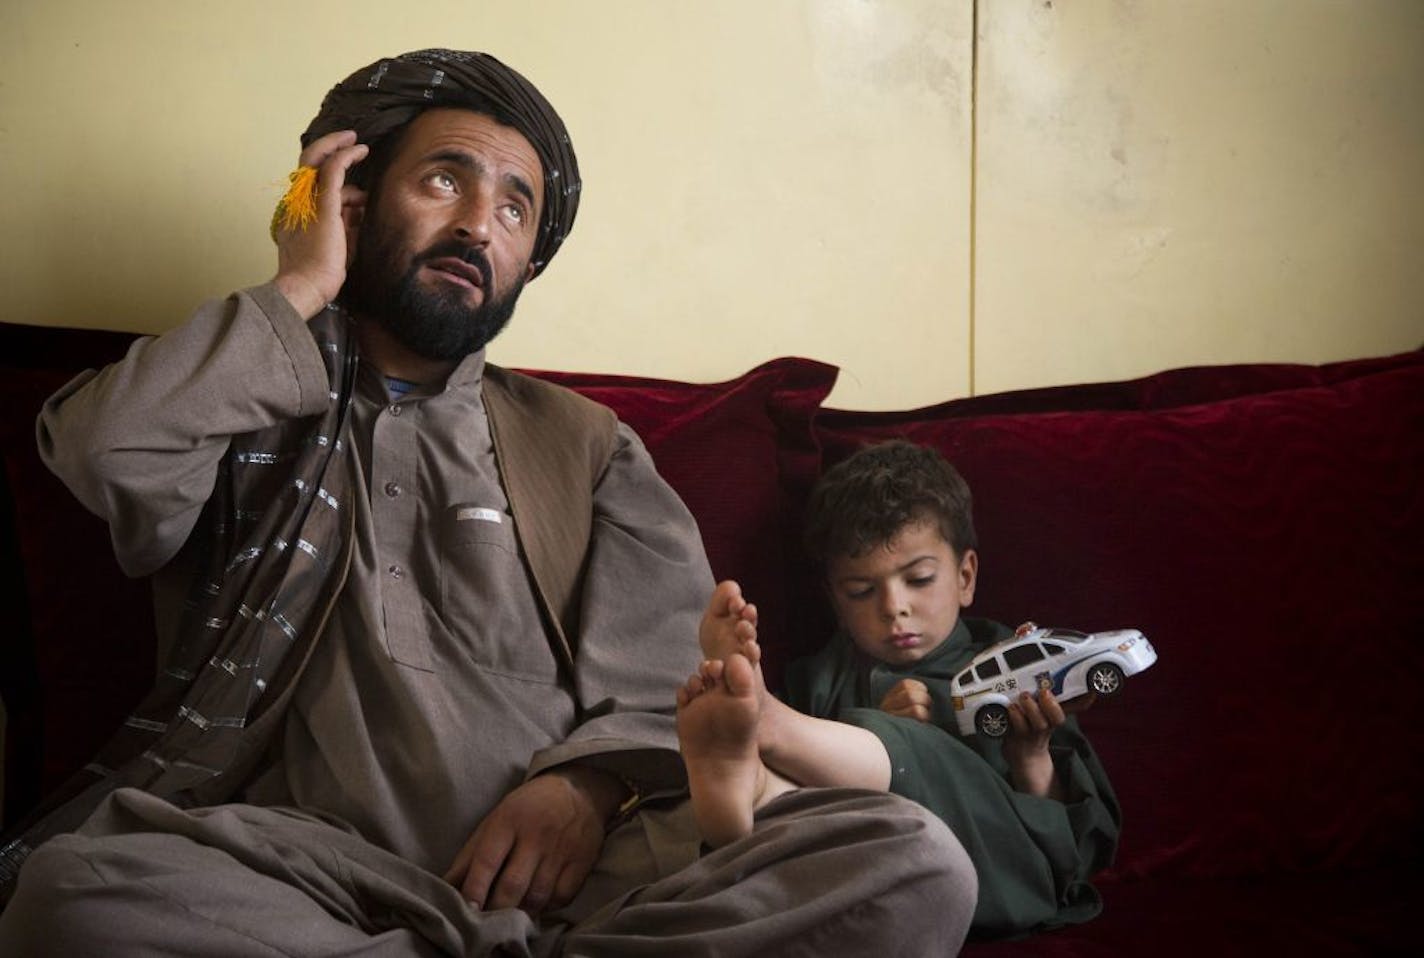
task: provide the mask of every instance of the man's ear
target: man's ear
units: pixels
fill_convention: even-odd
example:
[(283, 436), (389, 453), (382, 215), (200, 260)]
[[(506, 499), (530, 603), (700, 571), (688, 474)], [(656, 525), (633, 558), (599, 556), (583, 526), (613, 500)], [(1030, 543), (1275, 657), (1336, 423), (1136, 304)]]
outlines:
[(965, 551), (959, 562), (957, 573), (957, 583), (960, 594), (960, 605), (966, 607), (972, 604), (977, 582), (978, 558), (976, 550), (970, 549)]
[(348, 270), (354, 260), (358, 239), (366, 210), (366, 194), (362, 193), (360, 197), (355, 201), (344, 203), (342, 209), (342, 215), (345, 228), (346, 244), (346, 263)]
[(537, 272), (534, 264), (531, 260), (526, 267), (524, 283), (526, 283), (532, 280)]

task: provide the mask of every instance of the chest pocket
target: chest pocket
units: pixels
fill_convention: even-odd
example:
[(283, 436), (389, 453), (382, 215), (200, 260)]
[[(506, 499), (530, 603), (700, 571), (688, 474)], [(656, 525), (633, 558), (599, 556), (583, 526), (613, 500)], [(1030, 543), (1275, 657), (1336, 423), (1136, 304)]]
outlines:
[(448, 507), (441, 523), (440, 576), (440, 616), (454, 643), (453, 654), (489, 672), (527, 681), (553, 685), (557, 680), (557, 665), (544, 632), (529, 576), (519, 556), (513, 517), (505, 511), (465, 502)]

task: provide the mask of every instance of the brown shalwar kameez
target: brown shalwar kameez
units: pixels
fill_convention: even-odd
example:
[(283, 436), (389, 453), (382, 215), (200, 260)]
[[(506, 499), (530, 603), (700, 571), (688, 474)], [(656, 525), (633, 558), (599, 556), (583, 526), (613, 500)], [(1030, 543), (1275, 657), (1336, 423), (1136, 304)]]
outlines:
[[(183, 810), (132, 788), (114, 793), (76, 834), (57, 837), (33, 852), (0, 923), (0, 945), (19, 954), (387, 955), (480, 954), (674, 955), (868, 954), (896, 941), (910, 954), (951, 953), (961, 940), (974, 904), (974, 874), (953, 836), (932, 816), (906, 801), (861, 792), (801, 790), (764, 809), (750, 838), (702, 857), (690, 817), (677, 797), (653, 802), (610, 834), (598, 865), (575, 903), (536, 922), (518, 910), (478, 913), (439, 877), (477, 824), (522, 778), (574, 760), (625, 774), (646, 793), (676, 794), (684, 782), (670, 710), (672, 692), (697, 663), (696, 625), (712, 581), (693, 521), (626, 426), (593, 493), (594, 519), (571, 676), (557, 664), (517, 545), (481, 395), (483, 353), (464, 360), (443, 386), (392, 399), (374, 370), (363, 369), (350, 415), (355, 549), (340, 598), (299, 682), (267, 760), (234, 804)], [(206, 500), (229, 438), (316, 411), (329, 393), (326, 372), (300, 318), (269, 285), (208, 305), (178, 331), (137, 345), (122, 363), (72, 382), (47, 405), (40, 422), (41, 451), (79, 498), (110, 522), (119, 562), (133, 575), (157, 573), (160, 629), (174, 622), (175, 562)]]

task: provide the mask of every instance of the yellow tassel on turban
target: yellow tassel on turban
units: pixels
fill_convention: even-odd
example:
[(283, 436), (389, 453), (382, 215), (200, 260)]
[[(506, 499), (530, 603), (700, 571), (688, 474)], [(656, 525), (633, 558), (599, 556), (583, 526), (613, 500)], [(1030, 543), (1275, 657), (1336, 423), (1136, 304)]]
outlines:
[(289, 188), (277, 205), (271, 226), (274, 237), (278, 229), (286, 231), (304, 230), (317, 220), (316, 198), (318, 193), (317, 184), (318, 169), (303, 165), (289, 175)]

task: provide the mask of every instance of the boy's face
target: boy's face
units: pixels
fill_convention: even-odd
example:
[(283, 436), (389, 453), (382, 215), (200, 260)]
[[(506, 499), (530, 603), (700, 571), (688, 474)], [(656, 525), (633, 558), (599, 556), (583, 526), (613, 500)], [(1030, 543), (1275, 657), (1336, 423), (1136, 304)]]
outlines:
[(977, 572), (977, 554), (970, 549), (960, 558), (942, 537), (935, 522), (911, 522), (902, 527), (889, 542), (860, 556), (838, 556), (829, 562), (827, 571), (832, 603), (841, 624), (861, 651), (876, 659), (896, 666), (917, 662), (943, 643), (956, 625), (962, 608), (972, 603)]

